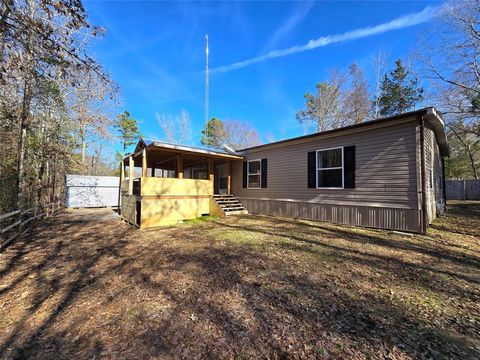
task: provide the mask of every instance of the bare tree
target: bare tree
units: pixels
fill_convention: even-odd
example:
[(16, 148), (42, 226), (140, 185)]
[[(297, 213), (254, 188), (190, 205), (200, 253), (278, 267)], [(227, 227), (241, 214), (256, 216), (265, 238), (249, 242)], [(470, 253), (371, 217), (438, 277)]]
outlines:
[(343, 113), (342, 116), (345, 120), (344, 123), (360, 123), (366, 120), (369, 114), (371, 101), (369, 94), (368, 83), (361, 69), (355, 63), (349, 66), (349, 89), (346, 90), (343, 99), (342, 109)]
[(267, 143), (271, 143), (276, 141), (276, 139), (274, 133), (273, 133), (269, 131), (268, 131), (264, 134), (265, 136), (265, 140), (266, 138)]
[(165, 135), (166, 140), (173, 143), (186, 144), (190, 143), (192, 137), (192, 133), (190, 117), (189, 113), (186, 110), (182, 109), (179, 115), (175, 116), (170, 115), (166, 114), (162, 114), (156, 113), (157, 122), (158, 122)]
[(224, 123), (224, 128), (226, 136), (225, 141), (226, 144), (237, 150), (262, 144), (261, 143), (260, 137), (257, 131), (253, 125), (249, 123), (233, 120), (225, 120)]
[(451, 1), (445, 5), (442, 20), (442, 26), (436, 26), (434, 31), (431, 35), (435, 41), (430, 38), (427, 55), (420, 56), (425, 66), (426, 75), (433, 80), (437, 87), (439, 99), (442, 104), (444, 114), (451, 114), (460, 117), (468, 122), (477, 122), (480, 112), (480, 0), (466, 0), (461, 2)]
[(173, 120), (170, 115), (156, 113), (156, 115), (157, 121), (164, 133), (167, 142), (175, 142), (175, 125)]
[(106, 111), (109, 107), (107, 103), (111, 101), (111, 107), (116, 108), (113, 104), (115, 100), (117, 91), (116, 87), (111, 82), (105, 83), (95, 72), (81, 71), (76, 75), (77, 81), (76, 85), (72, 90), (69, 99), (68, 105), (72, 112), (71, 116), (77, 120), (79, 125), (76, 129), (81, 143), (81, 161), (86, 166), (86, 155), (88, 144), (102, 140), (111, 139), (110, 128), (114, 125), (113, 114)]
[(186, 144), (190, 142), (192, 137), (192, 130), (191, 125), (190, 116), (186, 110), (182, 109), (178, 117), (178, 137), (181, 144)]
[(388, 61), (388, 55), (382, 48), (375, 56), (373, 59), (374, 71), (375, 80), (374, 87), (373, 107), (372, 112), (373, 112), (372, 116), (374, 119), (380, 117), (380, 99), (382, 88), (382, 83), (384, 78), (386, 74), (387, 65)]
[(459, 157), (456, 161), (463, 161), (470, 164), (474, 177), (478, 177), (478, 159), (473, 155), (480, 145), (480, 52), (480, 0), (466, 0), (464, 1), (450, 1), (443, 6), (441, 21), (432, 31), (429, 35), (424, 46), (427, 50), (418, 55), (424, 66), (425, 76), (431, 80), (436, 100), (447, 121), (451, 137), (459, 141), (452, 141), (452, 146), (463, 147), (463, 153), (467, 154), (463, 160)]
[[(56, 188), (66, 169), (75, 169), (78, 149), (77, 142), (78, 119), (72, 118), (67, 93), (72, 93), (79, 80), (78, 73), (88, 74), (93, 73), (104, 83), (109, 83), (110, 79), (102, 70), (100, 65), (87, 55), (87, 49), (91, 39), (101, 32), (98, 28), (90, 26), (87, 21), (87, 15), (80, 0), (1, 0), (0, 7), (0, 116), (3, 131), (0, 143), (0, 179), (6, 189), (0, 196), (0, 209), (5, 209), (39, 203), (48, 195), (42, 190), (47, 182), (52, 184), (51, 190), (52, 200), (58, 193)], [(8, 190), (16, 196), (5, 195)]]
[(302, 124), (305, 133), (309, 131), (312, 124), (315, 124), (318, 132), (346, 126), (355, 123), (363, 122), (368, 117), (371, 102), (368, 87), (368, 83), (363, 74), (363, 72), (356, 64), (352, 64), (349, 68), (348, 74), (338, 70), (331, 71), (327, 81), (321, 82), (316, 85), (317, 91), (315, 95), (310, 92), (304, 94), (306, 109), (299, 111), (296, 116), (298, 121)]
[(316, 93), (315, 95), (308, 91), (304, 96), (305, 100), (306, 109), (297, 112), (296, 116), (298, 121), (303, 124), (306, 123), (313, 123), (317, 125), (317, 131), (319, 132), (334, 128), (341, 127), (344, 120), (342, 116), (341, 107), (342, 88), (345, 82), (345, 75), (338, 70), (334, 70), (330, 73), (329, 80), (316, 84)]

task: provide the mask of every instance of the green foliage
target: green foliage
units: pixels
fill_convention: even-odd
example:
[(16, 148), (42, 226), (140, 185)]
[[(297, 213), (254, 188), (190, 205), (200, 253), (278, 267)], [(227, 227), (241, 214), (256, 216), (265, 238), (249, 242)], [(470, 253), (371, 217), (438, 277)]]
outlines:
[(446, 159), (446, 177), (450, 179), (475, 179), (479, 178), (480, 160), (480, 138), (473, 130), (474, 125), (468, 124), (461, 120), (451, 121), (448, 126), (448, 138), (450, 150), (450, 157)]
[[(123, 157), (124, 157), (122, 153), (117, 150), (115, 153), (115, 164), (119, 164), (122, 161)], [(116, 166), (112, 172), (113, 176), (120, 176), (121, 172), (118, 166)]]
[(211, 147), (216, 148), (221, 148), (225, 141), (227, 135), (225, 129), (224, 123), (219, 119), (213, 116), (207, 123), (206, 129), (204, 129), (200, 132), (202, 133), (201, 140), (201, 144)]
[(116, 151), (115, 156), (116, 163), (120, 163), (118, 162), (122, 161), (123, 157), (122, 153), (121, 153), (118, 151)]
[(138, 127), (137, 120), (132, 117), (128, 111), (124, 111), (122, 114), (118, 115), (117, 119), (117, 123), (115, 124), (115, 128), (117, 128), (120, 134), (120, 138), (122, 142), (123, 146), (123, 152), (125, 153), (129, 145), (135, 144), (137, 140), (141, 135)]
[(414, 107), (419, 102), (423, 100), (423, 88), (418, 87), (417, 80), (402, 63), (400, 59), (395, 62), (396, 66), (394, 70), (390, 72), (390, 75), (385, 74), (381, 87), (381, 93), (379, 97), (380, 114), (383, 116), (387, 116), (402, 113)]

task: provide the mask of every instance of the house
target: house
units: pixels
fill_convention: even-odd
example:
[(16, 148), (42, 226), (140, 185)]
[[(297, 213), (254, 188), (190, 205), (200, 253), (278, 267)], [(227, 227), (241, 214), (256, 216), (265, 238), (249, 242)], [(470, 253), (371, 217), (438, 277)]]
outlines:
[[(213, 151), (152, 141), (141, 140), (133, 155), (123, 161), (123, 170), (128, 159), (131, 179), (122, 181), (122, 216), (128, 221), (142, 227), (148, 227), (209, 213), (222, 215), (244, 209), (251, 213), (326, 221), (342, 224), (424, 233), (429, 223), (445, 210), (444, 158), (449, 154), (444, 121), (433, 107), (365, 122), (341, 128), (262, 145), (233, 152)], [(133, 166), (142, 166), (142, 177), (133, 180)]]

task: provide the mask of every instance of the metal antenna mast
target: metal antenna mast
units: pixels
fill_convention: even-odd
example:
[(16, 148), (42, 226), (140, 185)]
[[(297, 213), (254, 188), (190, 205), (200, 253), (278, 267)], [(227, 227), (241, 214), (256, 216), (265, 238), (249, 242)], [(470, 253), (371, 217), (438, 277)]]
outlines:
[[(208, 39), (208, 34), (205, 35), (206, 45), (206, 59), (205, 80), (205, 120), (204, 118), (205, 124), (205, 131), (208, 132), (208, 125), (209, 107), (209, 73), (208, 60), (209, 56)], [(206, 134), (208, 137), (208, 133)]]

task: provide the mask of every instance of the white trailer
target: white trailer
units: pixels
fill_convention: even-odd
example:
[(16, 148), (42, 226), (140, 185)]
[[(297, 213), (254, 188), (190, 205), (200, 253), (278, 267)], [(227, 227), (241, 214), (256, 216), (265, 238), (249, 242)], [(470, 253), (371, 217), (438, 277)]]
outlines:
[(66, 204), (68, 208), (79, 208), (102, 207), (118, 207), (119, 185), (119, 177), (111, 176), (97, 176), (75, 175), (66, 175)]

